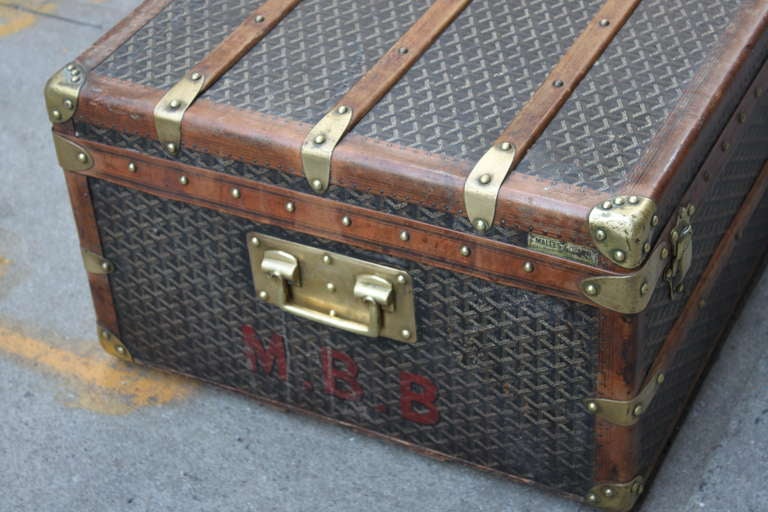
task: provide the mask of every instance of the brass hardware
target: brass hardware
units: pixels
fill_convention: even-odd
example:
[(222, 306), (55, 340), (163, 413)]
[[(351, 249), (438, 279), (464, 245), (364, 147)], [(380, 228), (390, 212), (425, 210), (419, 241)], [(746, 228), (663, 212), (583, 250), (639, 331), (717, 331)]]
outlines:
[(582, 290), (592, 301), (605, 308), (622, 313), (630, 314), (639, 313), (646, 308), (653, 294), (647, 292), (654, 290), (663, 272), (667, 262), (663, 256), (665, 245), (661, 243), (652, 253), (645, 265), (638, 270), (630, 274), (611, 276), (601, 276), (589, 278), (582, 281), (581, 286)]
[(672, 261), (671, 265), (665, 274), (665, 278), (669, 285), (671, 299), (675, 299), (684, 293), (684, 287), (683, 282), (691, 266), (693, 254), (692, 242), (693, 238), (693, 231), (691, 223), (691, 217), (695, 212), (695, 208), (692, 204), (680, 208), (676, 224), (672, 231)]
[(535, 269), (535, 267), (533, 263), (529, 261), (526, 261), (523, 266), (523, 270), (527, 273), (532, 273)]
[(113, 264), (101, 256), (82, 247), (81, 250), (85, 268), (88, 273), (99, 274), (110, 274), (114, 269)]
[(77, 108), (78, 99), (80, 91), (85, 81), (86, 71), (84, 67), (77, 63), (71, 63), (66, 66), (54, 74), (47, 82), (44, 89), (44, 93), (48, 115), (51, 123), (61, 123), (71, 119)]
[(182, 175), (179, 179), (179, 183), (184, 186), (188, 185), (189, 181), (188, 177), (184, 175)]
[(589, 412), (611, 423), (622, 426), (630, 426), (636, 423), (644, 412), (648, 409), (658, 390), (666, 378), (663, 373), (660, 373), (648, 383), (634, 399), (626, 401), (612, 400), (608, 399), (592, 398), (584, 400), (584, 404)]
[(643, 476), (637, 476), (632, 481), (625, 483), (609, 483), (597, 485), (590, 490), (585, 497), (585, 501), (592, 506), (613, 512), (627, 512), (632, 509), (636, 502), (645, 490), (644, 486), (645, 482)]
[(178, 153), (181, 142), (181, 124), (185, 113), (201, 92), (206, 78), (198, 72), (188, 73), (167, 92), (154, 108), (154, 118), (158, 139), (167, 153), (174, 155)]
[(81, 171), (89, 169), (93, 166), (93, 159), (89, 151), (82, 146), (54, 132), (53, 139), (56, 153), (58, 158), (59, 164), (65, 171)]
[(460, 249), (460, 254), (465, 257), (467, 257), (471, 255), (471, 249), (467, 246), (462, 246)]
[(610, 20), (606, 19), (601, 19), (599, 23), (600, 26), (603, 27), (608, 27), (610, 24)]
[(98, 326), (98, 332), (99, 342), (104, 350), (111, 355), (119, 359), (130, 362), (134, 361), (132, 356), (126, 347), (116, 335), (105, 328)]
[(594, 249), (569, 242), (528, 232), (528, 247), (542, 253), (548, 254), (592, 265), (598, 265), (598, 252)]
[(287, 212), (292, 213), (295, 211), (295, 205), (294, 203), (289, 201), (289, 202), (286, 203), (285, 208)]
[(465, 181), (464, 190), (464, 202), (468, 218), (474, 227), (481, 232), (486, 231), (492, 227), (494, 220), (498, 195), (502, 185), (510, 171), (516, 155), (516, 147), (508, 141), (491, 147), (476, 164)]
[(402, 230), (399, 236), (399, 237), (401, 241), (408, 241), (410, 240), (410, 236), (409, 232), (404, 230), (403, 232)]
[(237, 188), (232, 188), (231, 192), (231, 196), (236, 199), (238, 199), (241, 197), (241, 193), (239, 189)]
[(347, 227), (349, 227), (352, 223), (352, 222), (349, 216), (346, 216), (342, 217), (342, 224)]
[(400, 270), (256, 233), (249, 233), (247, 239), (254, 284), (260, 298), (294, 315), (368, 337), (381, 337), (414, 344), (417, 339), (412, 281), (407, 273)]
[(655, 215), (656, 205), (650, 198), (634, 196), (619, 196), (609, 201), (605, 201), (591, 210), (589, 217), (589, 227), (597, 249), (606, 257), (623, 268), (634, 269), (641, 265), (650, 250), (650, 244), (654, 226), (658, 224), (658, 219)]
[(134, 162), (130, 162), (128, 165), (128, 170), (133, 173), (137, 172), (137, 167), (135, 163)]
[(322, 193), (326, 191), (330, 180), (331, 160), (334, 149), (349, 129), (352, 118), (352, 108), (342, 105), (333, 109), (327, 114), (311, 129), (302, 146), (301, 154), (304, 174), (312, 189), (317, 193)]

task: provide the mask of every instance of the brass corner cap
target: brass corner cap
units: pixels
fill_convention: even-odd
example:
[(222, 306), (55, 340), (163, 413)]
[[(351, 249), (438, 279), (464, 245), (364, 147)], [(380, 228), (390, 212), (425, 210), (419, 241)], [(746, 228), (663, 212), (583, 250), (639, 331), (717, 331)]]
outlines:
[(658, 391), (665, 379), (665, 374), (659, 372), (646, 384), (637, 396), (630, 400), (625, 401), (600, 398), (589, 398), (584, 400), (584, 404), (588, 411), (602, 419), (616, 425), (623, 426), (631, 426), (638, 422), (640, 418), (649, 408)]
[(54, 73), (47, 82), (44, 89), (44, 93), (47, 111), (50, 121), (55, 124), (64, 122), (72, 118), (76, 110), (80, 91), (86, 80), (86, 71), (84, 67), (78, 63), (72, 62)]
[(104, 327), (98, 325), (97, 330), (100, 344), (105, 351), (116, 358), (129, 362), (133, 362), (134, 360), (132, 356), (126, 347), (116, 335)]
[(623, 483), (605, 483), (594, 486), (587, 494), (585, 498), (586, 503), (597, 508), (613, 512), (627, 512), (631, 510), (645, 489), (645, 480), (642, 476), (638, 476), (629, 482)]
[(94, 161), (90, 151), (84, 147), (70, 140), (55, 132), (52, 133), (56, 153), (60, 166), (66, 171), (82, 171), (90, 169), (94, 165)]
[(659, 218), (656, 214), (657, 208), (655, 202), (650, 198), (633, 195), (628, 196), (617, 196), (602, 202), (591, 210), (589, 216), (589, 229), (595, 245), (604, 256), (622, 268), (633, 269), (639, 267), (646, 259), (650, 252), (653, 233), (659, 222)]

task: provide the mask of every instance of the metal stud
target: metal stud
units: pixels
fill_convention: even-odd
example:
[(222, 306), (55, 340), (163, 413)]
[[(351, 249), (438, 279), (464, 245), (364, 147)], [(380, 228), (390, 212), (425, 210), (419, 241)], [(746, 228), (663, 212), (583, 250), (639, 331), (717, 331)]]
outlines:
[(512, 148), (512, 144), (509, 142), (502, 142), (499, 147), (502, 151), (510, 151)]
[(60, 111), (56, 109), (55, 109), (51, 111), (51, 114), (54, 119), (59, 120), (62, 118), (62, 115)]
[(626, 259), (626, 254), (624, 251), (620, 250), (614, 250), (613, 254), (615, 261), (620, 262), (624, 262)]
[(76, 83), (78, 83), (79, 82), (81, 78), (79, 75), (74, 75), (73, 73), (73, 75), (71, 78), (71, 82)]
[(661, 373), (656, 377), (656, 381), (658, 385), (663, 384), (663, 383), (665, 380), (665, 374)]
[(614, 491), (612, 488), (608, 487), (606, 487), (603, 492), (603, 494), (607, 497), (611, 497), (614, 495)]
[(471, 249), (467, 246), (462, 246), (460, 249), (460, 254), (465, 257), (466, 257), (470, 256), (471, 252)]
[(169, 153), (174, 154), (176, 153), (177, 149), (177, 148), (176, 144), (171, 142), (171, 143), (166, 144), (166, 149)]
[(533, 272), (535, 268), (533, 263), (529, 261), (526, 261), (523, 266), (523, 270), (527, 273), (531, 273)]
[(130, 162), (127, 167), (130, 172), (134, 173), (137, 171), (137, 167), (135, 163), (134, 162)]
[(78, 162), (79, 161), (83, 163), (87, 163), (88, 161), (88, 157), (85, 153), (81, 152), (77, 155)]
[(260, 23), (264, 21), (265, 21), (265, 17), (262, 15), (258, 15), (254, 18), (255, 22)]
[(401, 331), (401, 335), (403, 339), (408, 339), (411, 337), (411, 333), (410, 330), (406, 329), (404, 329)]
[(622, 197), (616, 197), (613, 202), (614, 202), (615, 205), (620, 206), (624, 204), (625, 203), (625, 199)]
[(260, 245), (260, 241), (256, 236), (252, 237), (250, 241), (252, 245), (257, 247)]
[(75, 69), (75, 65), (71, 63), (67, 65), (67, 70), (71, 71)]
[(322, 182), (318, 179), (314, 179), (311, 183), (311, 187), (315, 190), (318, 191), (322, 190), (323, 186)]
[(687, 212), (690, 217), (694, 216), (696, 209), (695, 205), (691, 204), (690, 203), (687, 207)]
[(65, 99), (63, 103), (66, 109), (72, 110), (74, 107), (74, 103), (69, 99)]
[(677, 243), (679, 239), (679, 232), (676, 230), (672, 230), (670, 234), (670, 236), (672, 243)]
[(604, 241), (607, 237), (607, 236), (606, 232), (602, 229), (598, 229), (595, 233), (595, 238), (599, 241)]
[(347, 113), (349, 110), (348, 106), (342, 105), (338, 107), (336, 111), (339, 115), (343, 115)]
[(599, 23), (600, 26), (603, 27), (608, 27), (610, 24), (610, 20), (606, 19), (601, 19)]
[(645, 410), (643, 405), (641, 404), (637, 404), (634, 408), (632, 412), (633, 416), (638, 417), (643, 414), (644, 410)]
[(198, 72), (193, 72), (191, 76), (191, 78), (193, 81), (197, 81), (201, 79), (202, 77), (202, 75)]
[(660, 218), (656, 215), (655, 215), (652, 217), (651, 224), (654, 228), (655, 227), (659, 224), (660, 220)]
[(481, 219), (477, 219), (474, 224), (475, 228), (479, 231), (483, 232), (487, 230), (488, 228), (488, 224), (485, 220)]
[(265, 291), (260, 291), (259, 294), (259, 298), (262, 300), (267, 300), (269, 297), (268, 293)]
[(330, 292), (332, 293), (336, 291), (336, 288), (334, 284), (330, 282), (329, 281), (326, 285), (326, 289)]
[(321, 145), (326, 141), (326, 137), (324, 135), (320, 134), (321, 135), (317, 135), (313, 140), (313, 142), (317, 145)]
[(80, 75), (81, 72), (80, 71), (78, 68), (74, 68), (70, 70), (73, 77), (76, 76)]
[(563, 81), (558, 79), (558, 80), (553, 81), (553, 86), (557, 88), (563, 87), (564, 86), (564, 82)]
[(589, 493), (586, 498), (588, 502), (592, 503), (596, 503), (598, 499), (597, 495), (593, 493)]
[(675, 291), (678, 293), (682, 293), (685, 291), (685, 287), (682, 283), (677, 286)]
[(606, 210), (608, 210), (612, 208), (612, 202), (610, 201), (606, 201), (602, 203), (602, 208)]
[(407, 282), (407, 278), (405, 274), (399, 274), (397, 277), (397, 282), (400, 284), (406, 284)]
[(594, 413), (598, 412), (599, 407), (597, 403), (593, 401), (589, 401), (587, 404), (587, 408), (589, 412)]
[(188, 185), (189, 181), (188, 177), (186, 176), (181, 176), (179, 179), (180, 184), (184, 186)]
[(634, 204), (638, 204), (639, 200), (640, 199), (636, 196), (630, 196), (628, 199), (629, 204), (636, 205)]
[(101, 267), (105, 272), (109, 272), (111, 269), (111, 264), (108, 262), (105, 261), (101, 263)]
[(323, 254), (322, 260), (324, 264), (328, 265), (332, 264), (332, 260), (333, 261), (330, 255), (326, 254), (324, 256)]
[(594, 284), (589, 284), (584, 289), (585, 293), (589, 296), (597, 296), (599, 293), (599, 288)]
[(344, 216), (341, 221), (344, 226), (350, 226), (352, 222), (349, 216)]
[(402, 54), (403, 55), (407, 54), (409, 52), (408, 48), (402, 47), (398, 49), (398, 53)]
[(651, 244), (648, 242), (646, 242), (643, 246), (643, 252), (646, 253), (650, 252), (651, 248)]
[(640, 295), (642, 296), (646, 295), (649, 291), (650, 288), (647, 282), (644, 281), (641, 286), (640, 289)]
[(124, 355), (126, 351), (125, 347), (121, 345), (117, 345), (116, 347), (115, 345), (115, 349), (119, 354)]
[(295, 210), (295, 205), (294, 203), (289, 201), (289, 202), (286, 203), (285, 208), (289, 213), (293, 213)]
[(180, 101), (178, 99), (174, 99), (169, 102), (169, 107), (172, 109), (178, 109), (181, 105)]
[(479, 183), (485, 185), (489, 184), (491, 182), (492, 178), (490, 174), (486, 173), (487, 174), (482, 174), (479, 178)]
[(233, 198), (238, 199), (241, 197), (241, 193), (239, 189), (237, 188), (232, 188), (231, 190), (231, 194)]
[(661, 250), (660, 254), (660, 258), (663, 260), (667, 259), (669, 255), (669, 250), (665, 247)]
[(399, 235), (400, 240), (405, 241), (409, 241), (410, 237), (408, 231), (401, 231), (401, 232)]

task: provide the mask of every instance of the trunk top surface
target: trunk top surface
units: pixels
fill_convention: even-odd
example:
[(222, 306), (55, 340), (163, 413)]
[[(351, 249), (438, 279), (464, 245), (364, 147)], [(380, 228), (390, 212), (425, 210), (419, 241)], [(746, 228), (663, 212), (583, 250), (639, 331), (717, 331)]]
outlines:
[[(765, 0), (641, 0), (601, 53), (597, 53), (585, 76), (566, 83), (564, 103), (532, 111), (549, 119), (514, 166), (498, 199), (497, 225), (485, 235), (514, 244), (525, 244), (526, 231), (534, 230), (584, 245), (590, 239), (586, 217), (593, 206), (620, 193), (646, 195), (658, 201), (666, 195), (681, 195), (698, 167), (681, 179), (680, 146), (664, 160), (658, 147), (671, 140), (684, 142), (689, 132), (703, 129), (691, 120), (690, 106), (701, 98), (701, 84), (707, 84), (701, 115), (713, 116), (720, 102), (717, 90), (726, 90), (731, 73), (712, 74), (720, 65), (738, 71), (765, 23), (768, 4)], [(513, 3), (473, 0), (442, 31), (437, 31), (426, 51), (415, 60), (350, 131), (333, 156), (330, 182), (361, 193), (380, 195), (464, 218), (463, 186), (472, 167), (539, 91), (554, 84), (551, 72), (564, 62), (585, 60), (570, 50), (582, 35), (596, 31), (597, 20), (613, 0), (525, 0)], [(271, 150), (219, 155), (300, 175), (299, 142), (429, 9), (433, 1), (385, 0), (363, 2), (348, 0), (302, 0), (197, 99), (223, 118), (235, 111), (261, 125), (264, 134), (253, 138)], [(163, 7), (92, 70), (93, 74), (130, 82), (165, 93), (266, 1), (241, 0), (176, 0)], [(209, 129), (210, 151), (215, 153), (218, 138), (238, 139), (231, 144), (249, 145), (249, 141), (217, 128)], [(727, 91), (738, 99), (754, 72)], [(472, 232), (472, 223), (456, 220), (443, 227)], [(292, 136), (273, 135), (265, 123), (271, 121)], [(108, 91), (91, 94), (91, 104), (98, 104)], [(750, 26), (737, 31), (735, 25), (750, 18)], [(718, 61), (730, 44), (729, 62)], [(131, 98), (126, 109), (146, 104)], [(312, 192), (298, 180), (293, 180), (301, 192)], [(764, 48), (752, 52), (761, 63)], [(145, 4), (162, 5), (165, 0), (147, 0)], [(363, 161), (366, 169), (357, 171), (354, 163)], [(400, 185), (400, 180), (413, 180), (414, 185)], [(155, 138), (150, 127), (142, 135)], [(184, 130), (205, 130), (196, 124)], [(88, 81), (81, 94), (90, 95)], [(116, 123), (104, 128), (124, 129)], [(708, 77), (719, 76), (714, 86)]]

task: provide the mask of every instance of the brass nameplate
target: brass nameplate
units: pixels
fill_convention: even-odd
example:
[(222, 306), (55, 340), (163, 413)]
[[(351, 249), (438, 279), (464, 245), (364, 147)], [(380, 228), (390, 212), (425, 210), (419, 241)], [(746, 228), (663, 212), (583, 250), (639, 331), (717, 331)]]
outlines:
[(528, 233), (528, 247), (536, 251), (591, 265), (598, 265), (598, 253), (596, 250), (583, 246), (533, 233)]
[(405, 343), (414, 343), (417, 338), (412, 280), (406, 272), (327, 251), (257, 233), (251, 231), (247, 238), (253, 281), (259, 298), (293, 315), (367, 337), (382, 337)]

